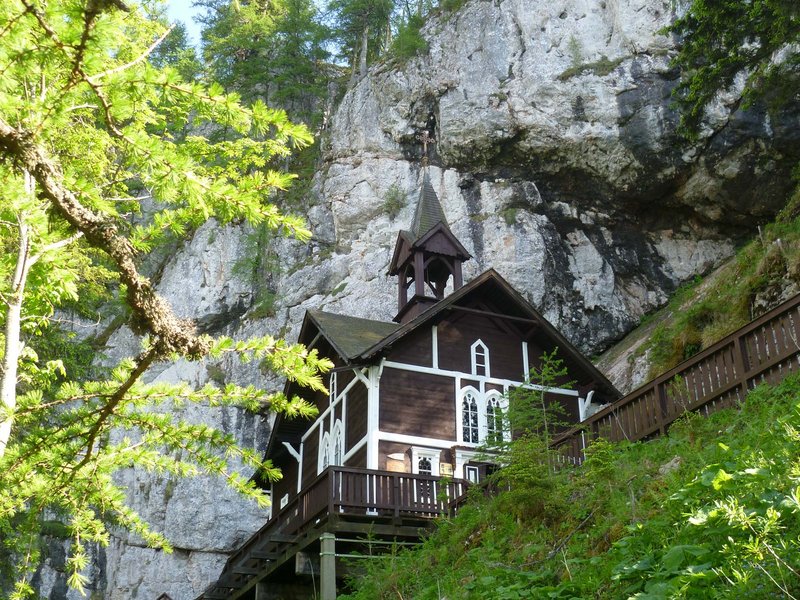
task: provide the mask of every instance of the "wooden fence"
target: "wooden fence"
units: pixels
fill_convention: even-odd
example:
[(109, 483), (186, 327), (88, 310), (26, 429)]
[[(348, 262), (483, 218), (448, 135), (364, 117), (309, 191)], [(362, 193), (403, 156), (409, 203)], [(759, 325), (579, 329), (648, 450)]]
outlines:
[(800, 294), (653, 380), (630, 393), (558, 437), (553, 443), (562, 462), (581, 464), (584, 459), (584, 448), (591, 439), (603, 438), (610, 441), (639, 440), (664, 434), (669, 425), (686, 411), (700, 411), (705, 414), (740, 403), (749, 391), (761, 383), (777, 383), (792, 372), (800, 370)]

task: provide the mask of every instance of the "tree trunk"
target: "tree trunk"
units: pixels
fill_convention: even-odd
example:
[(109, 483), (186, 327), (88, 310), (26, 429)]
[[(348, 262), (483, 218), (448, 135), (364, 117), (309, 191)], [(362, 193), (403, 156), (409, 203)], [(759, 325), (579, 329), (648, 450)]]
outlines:
[[(16, 389), (19, 357), (22, 349), (21, 333), (21, 316), (25, 285), (31, 263), (29, 229), (21, 214), (18, 218), (19, 228), (18, 255), (7, 305), (5, 329), (5, 350), (0, 369), (0, 458), (4, 455), (11, 433), (13, 421), (13, 412), (16, 406)], [(29, 173), (24, 171), (26, 193), (33, 194), (33, 180)]]
[(361, 77), (366, 76), (367, 70), (368, 37), (369, 35), (369, 26), (367, 25), (364, 29), (362, 33), (362, 37), (361, 44), (359, 62), (359, 72)]

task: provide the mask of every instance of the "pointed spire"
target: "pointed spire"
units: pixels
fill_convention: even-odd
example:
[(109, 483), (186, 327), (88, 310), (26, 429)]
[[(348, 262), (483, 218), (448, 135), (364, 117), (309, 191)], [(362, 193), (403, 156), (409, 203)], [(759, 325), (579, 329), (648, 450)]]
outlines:
[(442, 207), (431, 183), (427, 169), (424, 170), (423, 183), (420, 193), (412, 226), (411, 231), (415, 240), (419, 239), (432, 228), (440, 222), (449, 229)]

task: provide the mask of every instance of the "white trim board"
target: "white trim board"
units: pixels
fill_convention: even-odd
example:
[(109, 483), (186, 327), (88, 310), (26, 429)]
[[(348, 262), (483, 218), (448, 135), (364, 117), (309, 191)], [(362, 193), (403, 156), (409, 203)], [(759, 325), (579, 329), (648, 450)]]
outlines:
[(465, 372), (453, 371), (391, 361), (386, 361), (385, 364), (387, 368), (438, 375), (454, 378), (462, 378), (479, 381), (482, 385), (487, 383), (508, 386), (522, 387), (538, 391), (547, 391), (555, 394), (568, 396), (579, 397), (579, 391), (560, 388), (541, 386), (537, 384), (527, 383), (519, 381), (474, 375)]

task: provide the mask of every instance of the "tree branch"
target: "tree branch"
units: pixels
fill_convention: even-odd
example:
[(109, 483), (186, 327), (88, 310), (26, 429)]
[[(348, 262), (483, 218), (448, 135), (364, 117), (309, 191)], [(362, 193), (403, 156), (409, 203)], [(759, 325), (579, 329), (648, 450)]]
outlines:
[(168, 303), (158, 296), (147, 278), (139, 273), (134, 260), (136, 252), (129, 240), (119, 232), (117, 225), (102, 215), (94, 212), (82, 205), (74, 193), (63, 185), (63, 176), (57, 163), (40, 147), (35, 143), (27, 132), (15, 129), (0, 117), (0, 149), (8, 154), (20, 167), (28, 170), (39, 184), (40, 194), (49, 201), (59, 215), (84, 235), (89, 243), (107, 253), (118, 269), (120, 280), (127, 288), (127, 299), (132, 311), (133, 318), (132, 327), (137, 333), (148, 332), (154, 337), (154, 349), (160, 359), (175, 351), (189, 358), (200, 358), (208, 352), (211, 343), (207, 337), (197, 335), (192, 321), (177, 319)]
[(157, 47), (174, 29), (176, 25), (172, 25), (150, 46), (139, 56), (133, 60), (127, 63), (92, 76), (87, 78), (87, 82), (91, 84), (96, 84), (101, 79), (107, 76), (121, 72), (145, 60)]
[(54, 251), (67, 246), (83, 237), (83, 233), (79, 231), (79, 232), (69, 237), (50, 244), (42, 248), (40, 252), (30, 258), (30, 264), (31, 266), (40, 260), (42, 256), (48, 252)]

